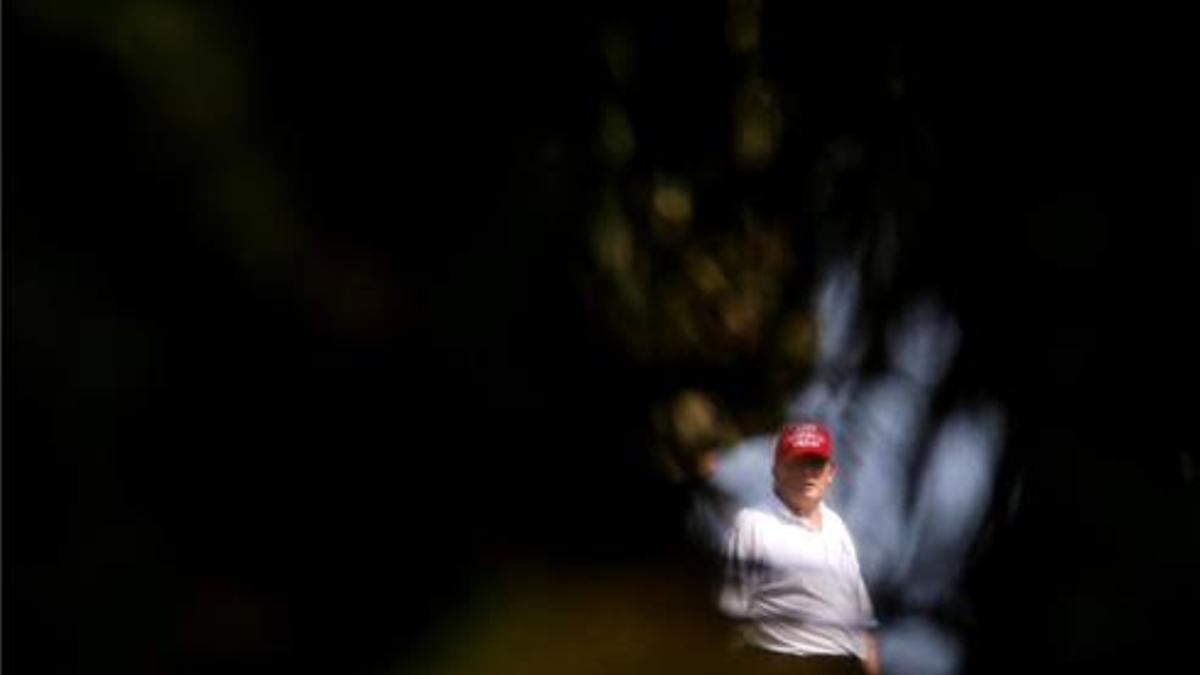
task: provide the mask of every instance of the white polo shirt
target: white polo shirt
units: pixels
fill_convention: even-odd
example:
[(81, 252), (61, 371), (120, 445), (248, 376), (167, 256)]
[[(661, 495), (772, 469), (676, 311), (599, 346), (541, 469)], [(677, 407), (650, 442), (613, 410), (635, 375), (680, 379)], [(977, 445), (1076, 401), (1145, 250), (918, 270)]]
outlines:
[(727, 541), (727, 572), (720, 599), (721, 609), (741, 622), (742, 637), (750, 645), (771, 651), (800, 655), (823, 654), (852, 654), (865, 659), (866, 649), (863, 632), (874, 627), (873, 608), (862, 579), (854, 544), (840, 516), (821, 503), (822, 524), (819, 530), (795, 515), (774, 495), (761, 506), (742, 509), (737, 515)]

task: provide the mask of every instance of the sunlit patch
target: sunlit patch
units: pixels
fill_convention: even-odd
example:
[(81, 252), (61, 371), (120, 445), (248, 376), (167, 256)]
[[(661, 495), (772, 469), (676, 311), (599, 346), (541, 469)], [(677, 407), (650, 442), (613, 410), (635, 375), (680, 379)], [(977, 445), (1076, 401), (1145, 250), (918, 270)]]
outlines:
[(636, 149), (635, 137), (632, 126), (627, 114), (620, 107), (613, 104), (603, 106), (600, 113), (600, 137), (605, 157), (610, 162), (617, 165), (625, 164), (631, 160)]
[(806, 314), (797, 311), (789, 314), (781, 323), (778, 339), (779, 345), (778, 351), (786, 362), (794, 368), (805, 366), (811, 362), (815, 344), (815, 329), (810, 319)]
[(603, 54), (609, 75), (615, 83), (626, 86), (633, 77), (635, 62), (635, 54), (633, 42), (625, 32), (615, 27), (605, 32), (603, 39)]
[(658, 563), (635, 568), (562, 570), (531, 567), (499, 570), (444, 635), (453, 637), (426, 645), (420, 657), (385, 672), (417, 672), (444, 675), (485, 673), (523, 675), (579, 675), (605, 673), (638, 673), (720, 675), (735, 671), (722, 626), (706, 607), (702, 583), (674, 568)]
[(712, 297), (728, 291), (732, 287), (729, 280), (716, 260), (706, 252), (695, 247), (686, 251), (683, 256), (683, 266), (686, 273), (693, 284), (701, 294)]
[(616, 213), (609, 213), (598, 219), (593, 229), (593, 250), (595, 258), (600, 266), (611, 274), (619, 276), (628, 274), (632, 268), (634, 256), (634, 238), (631, 226), (623, 217)]
[(759, 48), (761, 40), (761, 18), (762, 4), (761, 0), (731, 0), (729, 18), (727, 24), (727, 37), (731, 51), (736, 54), (747, 55)]
[(735, 98), (734, 109), (733, 153), (738, 166), (744, 169), (760, 169), (766, 167), (777, 152), (782, 126), (781, 117), (773, 88), (763, 80), (752, 80), (741, 89)]
[(692, 194), (686, 185), (679, 181), (664, 181), (655, 187), (652, 196), (652, 222), (655, 235), (660, 241), (673, 242), (680, 240), (688, 231), (694, 215)]

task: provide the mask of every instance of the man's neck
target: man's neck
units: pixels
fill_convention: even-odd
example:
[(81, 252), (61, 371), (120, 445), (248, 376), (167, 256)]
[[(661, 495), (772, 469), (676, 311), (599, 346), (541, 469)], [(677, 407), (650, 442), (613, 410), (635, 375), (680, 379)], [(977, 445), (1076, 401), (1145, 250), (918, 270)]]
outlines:
[(809, 503), (801, 503), (795, 500), (790, 500), (782, 492), (777, 489), (775, 493), (777, 497), (787, 508), (791, 513), (812, 526), (817, 529), (821, 529), (822, 523), (822, 512), (820, 506), (820, 501)]

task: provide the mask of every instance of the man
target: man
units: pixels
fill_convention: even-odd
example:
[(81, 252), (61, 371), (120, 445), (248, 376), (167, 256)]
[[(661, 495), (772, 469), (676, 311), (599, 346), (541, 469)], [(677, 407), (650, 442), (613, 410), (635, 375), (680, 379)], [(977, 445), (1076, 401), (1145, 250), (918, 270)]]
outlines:
[(720, 600), (722, 610), (739, 621), (747, 659), (766, 672), (879, 673), (877, 647), (868, 630), (874, 625), (872, 605), (863, 582), (854, 545), (841, 517), (821, 502), (836, 473), (832, 435), (825, 426), (815, 423), (785, 425), (776, 441), (773, 467), (774, 493), (764, 504), (742, 509), (735, 518), (727, 543), (727, 573)]

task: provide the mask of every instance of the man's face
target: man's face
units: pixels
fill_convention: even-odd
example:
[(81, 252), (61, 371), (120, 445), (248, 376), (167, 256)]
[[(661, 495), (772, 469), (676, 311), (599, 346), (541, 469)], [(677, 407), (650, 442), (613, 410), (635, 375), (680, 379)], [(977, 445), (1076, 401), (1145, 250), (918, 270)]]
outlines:
[(833, 464), (827, 458), (811, 455), (804, 455), (775, 463), (774, 474), (777, 487), (790, 501), (807, 508), (819, 502), (833, 479), (835, 471)]

